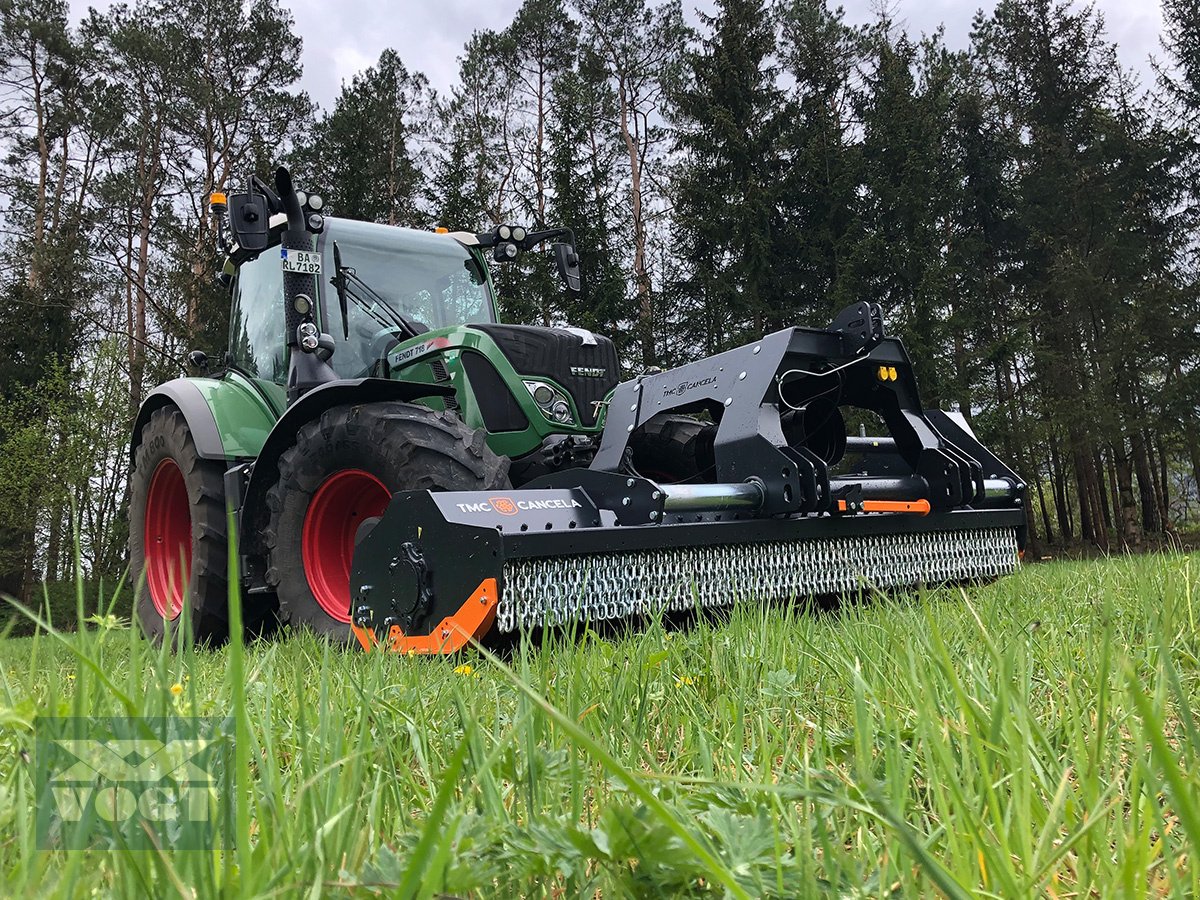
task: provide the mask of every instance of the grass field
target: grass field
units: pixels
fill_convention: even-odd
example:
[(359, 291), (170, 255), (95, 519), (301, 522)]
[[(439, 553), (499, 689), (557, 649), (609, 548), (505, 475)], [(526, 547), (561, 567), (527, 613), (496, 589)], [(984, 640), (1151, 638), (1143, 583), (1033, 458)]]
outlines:
[[(821, 612), (749, 606), (672, 631), (654, 622), (629, 635), (559, 634), (516, 647), (501, 660), (470, 653), (451, 662), (345, 653), (305, 638), (167, 656), (121, 626), (0, 641), (0, 894), (242, 895), (539, 896), (567, 897), (686, 896), (1194, 896), (1200, 894), (1200, 695), (1200, 555), (1172, 555), (1038, 565), (986, 588), (874, 599)], [(34, 730), (38, 715), (233, 715), (240, 782), (228, 852), (39, 852), (32, 809)]]

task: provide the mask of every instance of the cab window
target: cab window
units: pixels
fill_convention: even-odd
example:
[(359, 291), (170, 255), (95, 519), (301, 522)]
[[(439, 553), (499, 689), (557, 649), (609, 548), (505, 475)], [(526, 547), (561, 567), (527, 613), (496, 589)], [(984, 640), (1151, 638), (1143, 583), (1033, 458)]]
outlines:
[(256, 377), (284, 385), (287, 377), (287, 359), (284, 335), (285, 327), (282, 274), (277, 252), (266, 251), (260, 256), (241, 265), (235, 282), (231, 324), (230, 350), (237, 365)]

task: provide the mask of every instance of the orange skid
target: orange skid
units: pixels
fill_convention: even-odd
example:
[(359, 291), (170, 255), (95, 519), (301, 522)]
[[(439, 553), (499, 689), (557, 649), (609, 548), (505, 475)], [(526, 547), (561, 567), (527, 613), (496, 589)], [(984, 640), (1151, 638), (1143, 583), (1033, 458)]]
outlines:
[(461, 649), (472, 639), (480, 639), (491, 627), (494, 621), (499, 594), (496, 578), (484, 579), (456, 613), (443, 619), (428, 635), (405, 635), (398, 625), (392, 625), (385, 639), (381, 641), (373, 630), (352, 623), (352, 632), (362, 648), (368, 652), (378, 647), (390, 652), (410, 654), (452, 654)]

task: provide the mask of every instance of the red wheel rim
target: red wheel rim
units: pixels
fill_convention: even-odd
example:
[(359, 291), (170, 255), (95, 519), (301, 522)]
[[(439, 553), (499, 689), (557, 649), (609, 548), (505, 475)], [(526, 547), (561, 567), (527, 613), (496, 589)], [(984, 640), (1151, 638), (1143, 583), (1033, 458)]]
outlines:
[(349, 624), (350, 620), (350, 572), (357, 530), (366, 518), (382, 515), (391, 495), (382, 482), (365, 470), (349, 469), (332, 474), (322, 482), (309, 504), (305, 517), (302, 535), (302, 561), (310, 589), (321, 608), (336, 621)]
[(173, 459), (164, 459), (157, 467), (152, 476), (146, 502), (144, 533), (145, 566), (147, 587), (152, 602), (159, 615), (173, 620), (179, 616), (192, 563), (192, 528), (190, 503), (183, 474)]

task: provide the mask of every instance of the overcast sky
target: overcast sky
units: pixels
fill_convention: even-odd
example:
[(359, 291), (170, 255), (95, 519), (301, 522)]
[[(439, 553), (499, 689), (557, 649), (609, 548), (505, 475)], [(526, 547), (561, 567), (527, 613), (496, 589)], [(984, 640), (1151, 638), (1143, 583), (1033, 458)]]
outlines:
[[(311, 0), (281, 0), (292, 11), (304, 43), (304, 88), (321, 106), (330, 107), (343, 81), (374, 62), (385, 47), (394, 47), (409, 68), (424, 72), (438, 92), (444, 92), (455, 80), (458, 54), (474, 29), (506, 27), (521, 4), (518, 0)], [(1104, 15), (1110, 38), (1118, 43), (1124, 64), (1145, 72), (1148, 55), (1159, 54), (1160, 8), (1159, 0), (1096, 0), (1095, 5)], [(914, 34), (929, 32), (944, 22), (948, 45), (957, 48), (965, 46), (972, 16), (979, 7), (990, 9), (996, 4), (974, 0), (898, 0), (894, 5), (898, 21)], [(856, 24), (871, 20), (873, 0), (842, 0), (849, 22)], [(713, 0), (683, 0), (684, 9), (694, 17), (694, 9), (712, 11)], [(106, 1), (70, 0), (75, 16), (80, 17), (89, 5), (107, 7)]]

